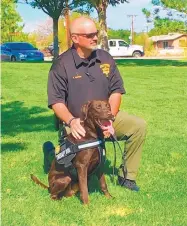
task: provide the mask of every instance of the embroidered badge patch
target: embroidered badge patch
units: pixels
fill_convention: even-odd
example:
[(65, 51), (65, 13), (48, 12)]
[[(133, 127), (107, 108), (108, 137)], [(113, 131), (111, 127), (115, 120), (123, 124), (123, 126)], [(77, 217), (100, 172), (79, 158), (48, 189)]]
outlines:
[(77, 74), (74, 76), (73, 75), (73, 79), (77, 79), (82, 78), (82, 76)]
[(101, 64), (100, 67), (104, 75), (105, 74), (107, 78), (109, 75), (110, 69), (110, 65), (108, 64)]

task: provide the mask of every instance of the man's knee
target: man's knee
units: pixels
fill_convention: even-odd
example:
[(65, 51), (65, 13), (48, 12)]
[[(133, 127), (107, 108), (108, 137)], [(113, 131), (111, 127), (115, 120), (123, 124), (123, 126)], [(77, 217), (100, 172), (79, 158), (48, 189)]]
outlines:
[(147, 128), (147, 124), (145, 120), (141, 118), (140, 117), (137, 121), (137, 126), (136, 124), (139, 133), (144, 136), (146, 135)]
[(137, 135), (142, 137), (142, 136), (144, 137), (146, 135), (147, 125), (146, 121), (143, 119), (135, 116), (133, 120), (131, 130), (132, 134), (136, 135), (137, 133)]
[(128, 113), (120, 111), (117, 115), (116, 119), (114, 123), (114, 128), (117, 136), (121, 137), (122, 136), (130, 137), (134, 134), (138, 134), (137, 133), (144, 136), (146, 133), (146, 131), (147, 125), (145, 120), (139, 117), (133, 115), (129, 115)]

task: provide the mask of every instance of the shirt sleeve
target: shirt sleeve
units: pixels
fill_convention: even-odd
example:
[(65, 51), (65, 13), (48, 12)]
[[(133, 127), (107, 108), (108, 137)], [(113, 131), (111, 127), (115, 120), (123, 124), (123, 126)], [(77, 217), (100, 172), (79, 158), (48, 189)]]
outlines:
[(58, 61), (56, 62), (54, 62), (49, 72), (48, 83), (48, 91), (47, 89), (48, 95), (48, 107), (52, 109), (52, 105), (58, 103), (62, 103), (66, 104), (67, 98), (68, 82), (67, 77), (63, 64), (59, 64), (61, 63)]
[(126, 92), (124, 87), (122, 78), (118, 69), (114, 60), (112, 60), (111, 67), (111, 72), (109, 77), (110, 89), (110, 96), (113, 93), (118, 93), (125, 94)]

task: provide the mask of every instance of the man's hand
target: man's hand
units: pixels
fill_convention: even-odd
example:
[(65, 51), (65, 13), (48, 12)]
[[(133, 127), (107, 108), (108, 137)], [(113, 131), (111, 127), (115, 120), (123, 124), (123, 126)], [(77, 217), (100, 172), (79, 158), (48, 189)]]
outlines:
[(84, 137), (86, 132), (85, 131), (81, 124), (80, 123), (80, 118), (76, 118), (72, 120), (69, 126), (70, 126), (71, 132), (74, 138), (75, 137), (77, 139), (81, 139), (81, 136)]

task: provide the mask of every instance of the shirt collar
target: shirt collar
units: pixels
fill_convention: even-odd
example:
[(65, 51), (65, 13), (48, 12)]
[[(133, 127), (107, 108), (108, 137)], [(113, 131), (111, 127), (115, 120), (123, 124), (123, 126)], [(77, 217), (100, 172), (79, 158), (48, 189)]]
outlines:
[(74, 48), (74, 44), (71, 48), (72, 53), (76, 67), (78, 67), (82, 64), (88, 64), (88, 63), (90, 64), (97, 61), (101, 62), (101, 61), (98, 55), (97, 54), (97, 50), (93, 51), (90, 57), (89, 56), (90, 60), (89, 62), (87, 59), (85, 59), (80, 57), (77, 52), (75, 46)]

